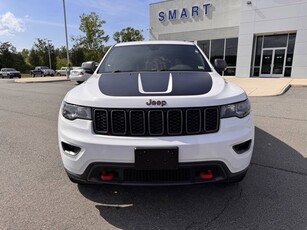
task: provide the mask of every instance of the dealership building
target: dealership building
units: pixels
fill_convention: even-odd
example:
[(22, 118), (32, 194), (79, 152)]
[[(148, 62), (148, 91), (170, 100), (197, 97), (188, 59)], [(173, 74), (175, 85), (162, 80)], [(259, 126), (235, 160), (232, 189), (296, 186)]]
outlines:
[(195, 41), (203, 51), (212, 63), (214, 59), (221, 58), (226, 60), (228, 68), (222, 75), (230, 75), (240, 77), (282, 77), (307, 78), (307, 0), (187, 0), (170, 0), (161, 2), (150, 4), (150, 26), (149, 31), (151, 40), (178, 40)]

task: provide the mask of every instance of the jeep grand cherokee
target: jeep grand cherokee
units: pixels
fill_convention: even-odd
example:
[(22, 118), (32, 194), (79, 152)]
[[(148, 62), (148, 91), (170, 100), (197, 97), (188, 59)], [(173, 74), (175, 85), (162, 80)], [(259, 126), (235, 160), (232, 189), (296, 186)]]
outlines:
[(254, 126), (248, 98), (245, 92), (237, 86), (224, 80), (216, 70), (223, 71), (226, 67), (224, 60), (215, 60), (215, 66), (211, 65), (199, 47), (195, 44), (190, 42), (156, 41), (117, 43), (107, 53), (90, 79), (86, 82), (70, 90), (64, 98), (59, 114), (58, 125), (58, 137), (62, 160), (69, 178), (75, 183), (100, 183), (142, 185), (167, 185), (218, 182), (236, 182), (243, 179), (250, 163), (254, 142)]

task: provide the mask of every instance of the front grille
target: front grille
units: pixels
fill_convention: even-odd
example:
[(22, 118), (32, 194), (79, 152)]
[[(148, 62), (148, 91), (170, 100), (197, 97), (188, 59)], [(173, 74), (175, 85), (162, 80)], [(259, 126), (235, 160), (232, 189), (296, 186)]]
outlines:
[(206, 107), (204, 108), (187, 108), (165, 109), (99, 109), (97, 108), (93, 109), (94, 127), (95, 133), (105, 135), (128, 136), (165, 136), (188, 135), (194, 135), (217, 132), (219, 129), (219, 107)]

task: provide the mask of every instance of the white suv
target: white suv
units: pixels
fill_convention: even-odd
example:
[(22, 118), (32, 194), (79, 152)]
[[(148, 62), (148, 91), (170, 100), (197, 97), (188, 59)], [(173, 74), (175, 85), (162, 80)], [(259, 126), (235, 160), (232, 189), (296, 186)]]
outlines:
[[(254, 125), (248, 98), (244, 91), (236, 85), (226, 82), (216, 71), (223, 71), (227, 64), (222, 60), (215, 60), (215, 70), (198, 46), (190, 42), (157, 41), (117, 43), (107, 53), (90, 79), (86, 82), (70, 90), (64, 98), (59, 114), (58, 125), (58, 137), (62, 160), (69, 178), (75, 183), (104, 183), (117, 184), (166, 185), (217, 182), (238, 182), (244, 178), (251, 160), (254, 142)], [(84, 66), (85, 71), (92, 72), (93, 68)]]

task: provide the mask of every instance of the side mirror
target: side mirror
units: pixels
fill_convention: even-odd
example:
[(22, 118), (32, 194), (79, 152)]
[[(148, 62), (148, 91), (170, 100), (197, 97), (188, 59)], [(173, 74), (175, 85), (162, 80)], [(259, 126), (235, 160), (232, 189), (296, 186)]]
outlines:
[(227, 65), (225, 60), (223, 59), (215, 59), (214, 62), (214, 66), (215, 70), (219, 73), (224, 72), (222, 71), (226, 70)]
[(83, 65), (81, 66), (84, 70), (86, 73), (92, 74), (94, 73), (96, 68), (95, 63), (96, 62), (90, 61), (89, 62), (85, 62), (81, 64)]

